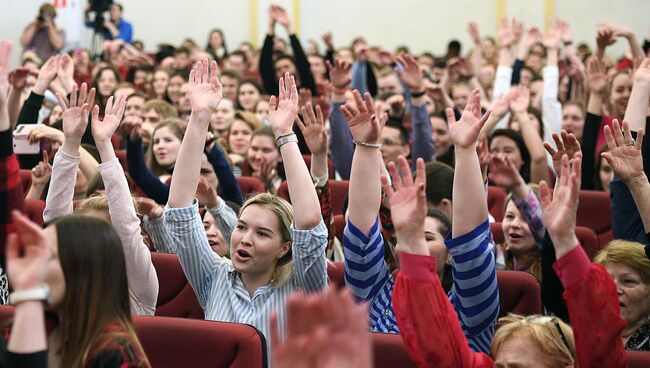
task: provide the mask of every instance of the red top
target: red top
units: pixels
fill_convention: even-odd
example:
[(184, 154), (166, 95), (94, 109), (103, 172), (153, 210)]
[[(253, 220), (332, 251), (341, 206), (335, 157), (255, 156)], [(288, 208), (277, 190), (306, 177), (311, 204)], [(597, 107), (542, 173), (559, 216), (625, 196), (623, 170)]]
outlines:
[[(402, 267), (395, 282), (393, 297), (395, 314), (406, 349), (419, 367), (493, 367), (494, 361), (486, 354), (472, 352), (469, 348), (455, 311), (446, 296), (436, 272), (436, 262), (434, 257), (401, 253), (400, 258)], [(577, 367), (626, 367), (627, 359), (620, 335), (626, 323), (620, 317), (619, 303), (615, 286), (610, 277), (601, 265), (591, 264), (586, 254), (581, 246), (576, 246), (573, 250), (562, 257), (553, 265), (565, 289), (564, 297), (566, 301), (575, 338), (577, 354)]]

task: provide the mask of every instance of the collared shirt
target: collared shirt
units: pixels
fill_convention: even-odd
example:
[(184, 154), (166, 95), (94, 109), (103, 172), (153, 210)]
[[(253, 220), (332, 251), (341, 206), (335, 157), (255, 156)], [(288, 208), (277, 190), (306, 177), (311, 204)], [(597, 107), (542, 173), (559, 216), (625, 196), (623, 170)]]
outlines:
[[(105, 40), (119, 39), (123, 40), (127, 43), (131, 43), (133, 36), (133, 28), (131, 24), (122, 18), (120, 18), (119, 22), (116, 26), (118, 30), (118, 35), (114, 38), (111, 32), (104, 28), (102, 32), (101, 32)], [(93, 21), (88, 21), (84, 24), (89, 28), (91, 28), (95, 25)]]
[(250, 296), (237, 272), (229, 261), (220, 257), (210, 248), (198, 210), (196, 200), (193, 206), (184, 208), (165, 208), (165, 221), (170, 237), (175, 244), (182, 267), (187, 278), (194, 290), (207, 320), (242, 323), (249, 324), (259, 329), (266, 337), (267, 347), (270, 351), (269, 321), (272, 312), (277, 312), (281, 332), (285, 322), (285, 304), (289, 295), (298, 289), (308, 292), (322, 291), (327, 285), (327, 275), (325, 253), (327, 241), (327, 228), (322, 221), (311, 230), (297, 230), (291, 227), (293, 262), (293, 273), (289, 281), (280, 287), (274, 287), (270, 284), (260, 287)]

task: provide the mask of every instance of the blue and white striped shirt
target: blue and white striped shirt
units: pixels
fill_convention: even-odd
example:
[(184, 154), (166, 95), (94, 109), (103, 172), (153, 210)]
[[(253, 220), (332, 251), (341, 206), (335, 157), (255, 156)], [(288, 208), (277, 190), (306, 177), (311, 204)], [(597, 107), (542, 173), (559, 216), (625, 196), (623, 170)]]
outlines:
[[(499, 296), (494, 258), (490, 240), (489, 222), (486, 221), (468, 233), (453, 239), (448, 238), (444, 241), (452, 256), (452, 266), (453, 284), (448, 296), (458, 315), (459, 321), (472, 351), (488, 353), (499, 311)], [(349, 221), (344, 231), (345, 277), (346, 284), (358, 300), (368, 302), (370, 306), (370, 325), (373, 332), (399, 333), (392, 304), (392, 295), (394, 280), (384, 260), (384, 243), (377, 219), (367, 237)]]
[(285, 304), (289, 295), (297, 289), (309, 292), (324, 290), (327, 285), (327, 276), (325, 252), (328, 232), (322, 220), (314, 229), (302, 230), (291, 229), (293, 261), (293, 274), (288, 282), (277, 288), (268, 284), (257, 289), (252, 298), (229, 261), (218, 256), (209, 246), (196, 201), (193, 206), (184, 208), (165, 208), (165, 223), (178, 255), (186, 277), (193, 288), (207, 320), (242, 323), (249, 324), (259, 329), (267, 338), (267, 348), (270, 353), (269, 321), (272, 312), (277, 312), (280, 325), (280, 332), (284, 330), (286, 310)]

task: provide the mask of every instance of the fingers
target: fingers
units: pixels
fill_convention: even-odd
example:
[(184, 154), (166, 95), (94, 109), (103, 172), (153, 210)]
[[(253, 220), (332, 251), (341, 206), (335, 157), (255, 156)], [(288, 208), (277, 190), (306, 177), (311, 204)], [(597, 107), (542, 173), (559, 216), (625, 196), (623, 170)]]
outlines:
[(456, 119), (455, 117), (454, 110), (451, 108), (446, 108), (445, 111), (446, 116), (448, 125), (450, 126), (455, 123), (456, 123)]
[(404, 157), (400, 155), (398, 158), (398, 163), (400, 167), (401, 175), (404, 186), (405, 186), (409, 187), (414, 185), (413, 179), (408, 161)]
[(83, 82), (79, 91), (79, 94), (77, 102), (80, 104), (86, 103), (85, 102), (85, 101), (87, 94), (87, 84)]
[(119, 105), (118, 103), (115, 113), (117, 116), (118, 123), (122, 121), (122, 119), (126, 106), (126, 95), (125, 97), (124, 95), (120, 97)]
[(47, 163), (49, 166), (49, 154), (47, 150), (43, 150), (42, 153), (42, 158), (43, 162)]
[(610, 127), (605, 125), (604, 129), (604, 133), (608, 148), (609, 152), (613, 150), (618, 146), (615, 139), (614, 138)]
[(77, 107), (77, 101), (78, 87), (75, 82), (75, 84), (73, 84), (71, 93), (70, 98), (70, 107)]
[(550, 143), (546, 142), (543, 143), (544, 147), (549, 154), (549, 155), (553, 157), (558, 151), (553, 148)]
[(299, 102), (299, 93), (298, 93), (296, 84), (295, 77), (294, 75), (291, 75), (288, 82), (288, 89), (290, 94), (289, 97), (290, 101), (291, 101), (297, 105)]
[(389, 181), (387, 175), (388, 174), (382, 174), (381, 177), (382, 186), (384, 191), (386, 195), (389, 200), (392, 198), (395, 193), (392, 186)]
[(196, 84), (196, 71), (193, 67), (190, 72), (189, 79), (188, 83), (189, 82), (191, 84)]
[(358, 109), (360, 113), (366, 112), (370, 111), (367, 108), (359, 91), (359, 90), (354, 89), (353, 94), (354, 100), (356, 104), (356, 108)]
[(277, 108), (277, 99), (276, 97), (272, 95), (269, 100), (269, 112), (275, 111)]
[(642, 147), (642, 144), (644, 136), (644, 129), (642, 128), (638, 130), (637, 134), (637, 138), (635, 142), (635, 148), (640, 151), (641, 151)]
[[(295, 121), (302, 133), (306, 128), (306, 124), (301, 120), (300, 116), (301, 114), (304, 118), (306, 115), (306, 111), (305, 107), (303, 107), (301, 108), (301, 112), (300, 114), (296, 116)], [(306, 119), (305, 117), (305, 121), (309, 121)]]
[[(281, 77), (280, 78), (278, 82), (279, 87), (279, 91), (278, 95), (279, 101), (283, 101), (286, 97), (285, 83), (284, 80), (285, 76)], [(288, 73), (285, 74), (285, 75), (286, 76)]]
[(91, 88), (90, 93), (89, 91), (88, 97), (86, 102), (89, 106), (93, 106), (96, 94), (96, 90), (95, 88)]
[(111, 114), (113, 105), (114, 97), (115, 96), (110, 96), (107, 101), (105, 108), (104, 114), (105, 116)]
[(92, 114), (92, 118), (91, 120), (93, 125), (97, 124), (99, 121), (99, 110), (100, 110), (98, 105), (96, 105), (93, 107)]
[(399, 175), (397, 168), (394, 162), (390, 162), (388, 165), (388, 170), (391, 176), (393, 183), (393, 184), (395, 191), (399, 191), (402, 187), (402, 180)]
[(612, 125), (614, 133), (614, 138), (618, 146), (622, 146), (626, 144), (625, 139), (618, 120), (614, 119), (612, 123)]
[(375, 111), (374, 104), (372, 98), (372, 97), (369, 92), (367, 92), (364, 94), (364, 98), (365, 106), (366, 111), (374, 113)]
[(415, 184), (418, 185), (422, 185), (422, 186), (426, 185), (426, 168), (424, 160), (422, 158), (418, 158), (416, 162), (416, 175)]
[(350, 122), (354, 117), (355, 116), (347, 105), (342, 105), (340, 108), (341, 111), (347, 121)]
[(623, 121), (622, 125), (623, 133), (626, 144), (628, 144), (634, 141), (628, 124), (627, 121)]
[(322, 110), (319, 104), (317, 104), (316, 107), (316, 120), (319, 125), (324, 125), (324, 117), (322, 111)]

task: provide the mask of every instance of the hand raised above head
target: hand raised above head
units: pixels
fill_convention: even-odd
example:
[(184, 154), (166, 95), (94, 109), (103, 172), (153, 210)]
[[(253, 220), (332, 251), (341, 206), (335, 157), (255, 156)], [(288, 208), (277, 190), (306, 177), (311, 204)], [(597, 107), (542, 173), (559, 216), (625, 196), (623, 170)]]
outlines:
[(80, 143), (82, 137), (86, 129), (88, 122), (88, 115), (91, 107), (94, 103), (95, 95), (95, 88), (92, 88), (87, 94), (87, 86), (84, 82), (79, 90), (75, 83), (72, 87), (72, 91), (70, 97), (70, 105), (68, 106), (65, 101), (63, 96), (59, 93), (56, 94), (59, 104), (63, 110), (63, 130), (65, 137), (66, 143)]
[(191, 70), (189, 78), (189, 96), (193, 112), (202, 112), (211, 113), (215, 111), (222, 98), (222, 86), (218, 79), (218, 75), (219, 69), (216, 61), (209, 61), (206, 57)]
[(99, 121), (99, 106), (95, 105), (92, 112), (92, 127), (91, 125), (92, 134), (96, 142), (110, 142), (111, 138), (121, 123), (123, 114), (126, 106), (126, 96), (121, 95), (119, 100), (114, 103), (114, 96), (109, 97), (105, 110), (103, 121)]
[(329, 61), (326, 62), (328, 67), (330, 80), (333, 86), (338, 89), (342, 89), (346, 87), (350, 84), (351, 80), (351, 69), (352, 65), (348, 62), (336, 59), (333, 66)]
[(279, 81), (279, 93), (278, 97), (272, 95), (269, 101), (269, 118), (276, 138), (292, 132), (293, 124), (298, 112), (299, 97), (294, 76), (287, 72)]
[(422, 72), (417, 64), (416, 60), (410, 55), (406, 54), (402, 54), (397, 57), (397, 61), (402, 65), (403, 71), (399, 67), (395, 67), (394, 70), (399, 76), (402, 80), (409, 88), (413, 92), (420, 92), (424, 90), (424, 80)]
[(477, 142), (481, 129), (491, 113), (490, 109), (482, 116), (480, 115), (481, 103), (480, 95), (478, 90), (474, 90), (469, 99), (461, 116), (460, 120), (456, 121), (453, 109), (449, 108), (445, 110), (449, 127), (449, 134), (452, 141), (457, 148), (474, 148)]
[(556, 148), (553, 148), (551, 144), (547, 142), (544, 142), (544, 147), (553, 160), (553, 165), (557, 176), (561, 175), (561, 159), (563, 155), (568, 155), (568, 157), (574, 157), (575, 153), (580, 152), (581, 150), (580, 144), (574, 134), (570, 133), (563, 129), (559, 135), (556, 133), (552, 133), (552, 137), (556, 144)]
[(385, 121), (385, 117), (379, 116), (375, 109), (372, 99), (369, 93), (365, 93), (363, 98), (358, 90), (353, 90), (354, 104), (350, 103), (341, 106), (341, 110), (349, 125), (351, 133), (354, 139), (360, 142), (368, 144), (378, 144), (379, 142)]
[(304, 137), (311, 154), (326, 154), (328, 146), (328, 132), (324, 125), (324, 118), (320, 106), (316, 104), (315, 113), (311, 103), (311, 101), (301, 108), (301, 114), (304, 120), (304, 122), (297, 116), (296, 121)]
[(625, 183), (629, 183), (635, 180), (646, 180), (643, 168), (643, 161), (641, 149), (644, 136), (644, 129), (639, 129), (636, 140), (633, 139), (628, 123), (624, 121), (621, 129), (618, 120), (614, 119), (612, 123), (613, 133), (609, 126), (605, 126), (604, 131), (608, 147), (608, 151), (601, 154), (604, 159), (606, 159), (616, 175)]

